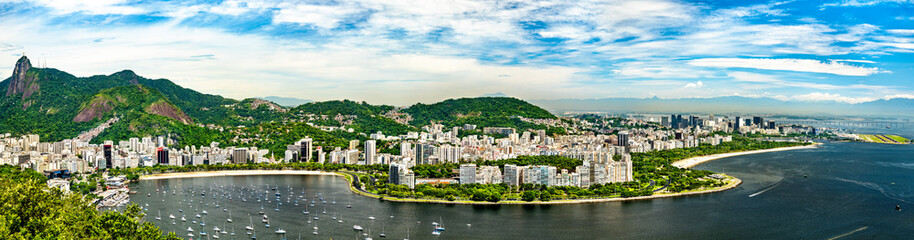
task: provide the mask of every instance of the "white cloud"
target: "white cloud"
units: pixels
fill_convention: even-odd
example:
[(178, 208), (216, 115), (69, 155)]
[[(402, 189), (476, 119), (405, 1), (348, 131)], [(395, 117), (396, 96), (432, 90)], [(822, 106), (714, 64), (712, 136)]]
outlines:
[(694, 83), (688, 83), (683, 87), (686, 88), (700, 88), (704, 86), (704, 85), (702, 81), (698, 81)]
[(902, 4), (907, 3), (914, 3), (914, 1), (910, 0), (844, 0), (836, 2), (824, 4), (821, 6), (826, 7), (859, 7), (872, 6), (885, 3), (898, 3)]
[(842, 96), (839, 94), (835, 94), (816, 92), (812, 93), (792, 96), (791, 98), (792, 100), (807, 101), (831, 101), (849, 103), (853, 104), (872, 101), (877, 100), (876, 98), (868, 97), (850, 97)]
[(914, 29), (890, 29), (885, 31), (887, 32), (900, 35), (914, 35)]
[(80, 0), (40, 0), (34, 3), (53, 9), (56, 14), (66, 14), (78, 12), (85, 12), (91, 14), (118, 14), (125, 15), (146, 13), (147, 11), (139, 7), (133, 6), (127, 6), (127, 0), (92, 0), (88, 1)]
[(289, 23), (308, 24), (327, 29), (337, 27), (339, 22), (343, 20), (348, 15), (356, 13), (359, 10), (355, 9), (337, 6), (331, 6), (304, 4), (298, 4), (294, 5), (288, 6), (279, 9), (273, 19), (273, 23)]
[(877, 68), (871, 68), (855, 66), (833, 61), (831, 62), (824, 62), (816, 60), (806, 59), (782, 59), (760, 58), (705, 58), (687, 61), (689, 65), (705, 67), (728, 68), (747, 68), (769, 70), (796, 71), (801, 72), (826, 73), (831, 74), (849, 76), (867, 76), (888, 71), (881, 70)]

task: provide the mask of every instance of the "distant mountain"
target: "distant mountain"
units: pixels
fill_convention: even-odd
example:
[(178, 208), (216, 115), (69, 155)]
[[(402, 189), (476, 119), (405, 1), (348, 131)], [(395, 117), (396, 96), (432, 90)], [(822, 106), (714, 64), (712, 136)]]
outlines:
[(501, 92), (495, 92), (497, 93), (494, 93), (484, 94), (479, 97), (511, 97)]
[(292, 108), (292, 112), (297, 112), (321, 115), (353, 115), (362, 116), (379, 115), (391, 110), (395, 107), (387, 105), (372, 105), (362, 101), (361, 103), (349, 100), (330, 100), (332, 101), (314, 102), (308, 103)]
[(447, 127), (462, 126), (466, 124), (476, 125), (480, 127), (512, 127), (520, 129), (542, 129), (546, 127), (521, 121), (517, 117), (553, 119), (557, 117), (544, 109), (519, 99), (508, 97), (481, 97), (477, 98), (469, 98), (451, 99), (432, 104), (426, 104), (418, 103), (402, 110), (410, 115), (413, 119), (410, 124), (416, 126), (423, 126), (433, 123), (440, 123)]
[(258, 98), (261, 99), (273, 102), (282, 106), (289, 107), (296, 107), (300, 105), (308, 103), (315, 102), (315, 101), (307, 99), (303, 99), (288, 97), (268, 96), (266, 97), (262, 97)]
[[(520, 129), (547, 129), (543, 126), (522, 121), (517, 117), (536, 118), (556, 118), (551, 113), (527, 102), (498, 93), (489, 95), (494, 97), (452, 99), (432, 104), (418, 104), (405, 108), (344, 100), (305, 103), (289, 109), (269, 99), (292, 105), (282, 100), (311, 101), (302, 99), (267, 97), (263, 99), (245, 99), (240, 101), (184, 88), (166, 79), (146, 79), (127, 69), (110, 75), (98, 75), (87, 77), (77, 77), (57, 69), (32, 67), (28, 58), (24, 56), (16, 62), (12, 76), (0, 82), (0, 103), (0, 133), (25, 134), (38, 134), (43, 141), (56, 141), (71, 138), (117, 116), (120, 120), (101, 132), (93, 141), (113, 140), (120, 141), (128, 138), (155, 135), (166, 135), (180, 146), (191, 145), (206, 145), (216, 140), (227, 146), (261, 146), (274, 152), (281, 152), (289, 142), (297, 140), (304, 136), (311, 136), (316, 139), (315, 143), (330, 146), (346, 146), (351, 139), (366, 139), (368, 133), (382, 132), (391, 135), (400, 135), (431, 123), (441, 123), (448, 127), (472, 124), (480, 127), (514, 127)], [(323, 131), (308, 124), (326, 126), (343, 126), (354, 131)]]
[(590, 111), (613, 112), (643, 112), (686, 113), (752, 113), (813, 115), (832, 116), (836, 115), (847, 116), (902, 117), (914, 117), (914, 99), (899, 98), (888, 100), (880, 100), (855, 104), (831, 101), (786, 101), (770, 98), (754, 98), (735, 96), (727, 97), (670, 99), (648, 98), (619, 98), (585, 99), (537, 100), (531, 100), (532, 103), (542, 106), (554, 112), (586, 112)]

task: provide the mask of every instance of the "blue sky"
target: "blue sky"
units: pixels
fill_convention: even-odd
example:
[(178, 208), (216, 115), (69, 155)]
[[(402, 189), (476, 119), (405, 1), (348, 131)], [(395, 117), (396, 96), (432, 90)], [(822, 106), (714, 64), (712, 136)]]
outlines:
[(526, 99), (581, 99), (615, 97), (700, 98), (726, 96), (768, 97), (793, 101), (835, 101), (853, 103), (914, 96), (914, 0), (740, 1), (567, 1), (383, 0), (293, 1), (136, 1), (114, 0), (76, 1), (0, 1), (0, 75), (10, 75), (15, 61), (24, 51), (34, 63), (64, 70), (79, 76), (110, 74), (127, 68), (149, 78), (167, 78), (191, 89), (237, 98), (274, 95), (319, 100), (344, 98), (399, 105), (500, 92)]

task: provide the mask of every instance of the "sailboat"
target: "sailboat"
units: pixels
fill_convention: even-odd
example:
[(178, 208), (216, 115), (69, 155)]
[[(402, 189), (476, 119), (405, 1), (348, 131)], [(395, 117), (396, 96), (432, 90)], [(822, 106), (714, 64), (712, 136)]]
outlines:
[(158, 211), (158, 216), (155, 217), (156, 220), (161, 220), (161, 213), (162, 212)]
[(405, 240), (409, 240), (409, 227), (407, 230), (407, 237), (403, 239)]
[(229, 217), (226, 221), (229, 223), (233, 222), (232, 221), (231, 215), (231, 211), (229, 211)]
[(252, 219), (249, 214), (250, 221), (250, 225), (248, 226), (246, 226), (246, 230), (250, 231), (253, 230), (253, 224)]
[(385, 235), (384, 231), (385, 233), (384, 228), (382, 225), (382, 231), (379, 235), (379, 237), (383, 238), (386, 237), (386, 233)]
[[(438, 231), (443, 231), (446, 229), (443, 226), (443, 224), (435, 224), (435, 230)], [(439, 222), (443, 222), (440, 216), (439, 218)]]

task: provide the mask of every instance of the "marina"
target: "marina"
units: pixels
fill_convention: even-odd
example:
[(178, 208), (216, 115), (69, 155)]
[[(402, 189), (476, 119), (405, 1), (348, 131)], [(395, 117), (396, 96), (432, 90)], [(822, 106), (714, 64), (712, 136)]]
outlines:
[[(669, 238), (706, 239), (808, 238), (825, 239), (852, 232), (853, 237), (885, 239), (898, 239), (913, 233), (902, 220), (911, 212), (895, 210), (910, 207), (912, 188), (908, 173), (911, 164), (894, 156), (914, 154), (908, 146), (858, 143), (827, 143), (817, 148), (734, 156), (696, 165), (693, 169), (725, 172), (743, 180), (739, 187), (713, 194), (623, 202), (590, 203), (566, 205), (457, 205), (390, 202), (356, 195), (349, 190), (347, 182), (338, 176), (305, 176), (281, 175), (228, 176), (142, 180), (129, 187), (138, 193), (131, 195), (132, 202), (148, 208), (146, 220), (154, 223), (164, 231), (196, 239), (252, 239), (345, 239), (549, 239), (580, 239), (582, 232), (629, 239), (664, 239)], [(167, 220), (167, 216), (183, 217), (179, 209), (199, 223)], [(796, 224), (771, 227), (768, 223), (803, 218)], [(215, 226), (225, 231), (236, 228), (242, 230), (234, 235), (212, 231)], [(751, 220), (739, 225), (729, 224), (735, 216)], [(859, 175), (860, 167), (881, 175)], [(237, 219), (228, 223), (229, 214), (235, 218), (249, 218), (247, 222)], [(209, 213), (197, 218), (191, 216), (205, 210)], [(165, 220), (156, 221), (159, 210)]]

